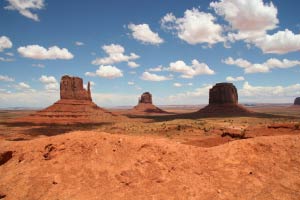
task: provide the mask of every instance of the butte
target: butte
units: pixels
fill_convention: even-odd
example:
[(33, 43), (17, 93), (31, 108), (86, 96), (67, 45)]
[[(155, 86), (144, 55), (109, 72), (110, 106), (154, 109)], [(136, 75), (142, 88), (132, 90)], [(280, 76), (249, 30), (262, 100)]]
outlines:
[(152, 97), (151, 93), (147, 92), (144, 92), (141, 96), (138, 101), (138, 104), (131, 109), (130, 114), (158, 114), (169, 113), (155, 106), (152, 101)]
[(95, 123), (110, 122), (122, 119), (127, 117), (120, 116), (112, 113), (96, 105), (92, 100), (90, 87), (90, 83), (88, 81), (87, 90), (83, 88), (83, 80), (78, 77), (73, 77), (66, 75), (61, 78), (60, 85), (60, 99), (52, 105), (44, 109), (25, 117), (19, 118), (10, 122), (15, 123), (22, 123), (45, 124), (84, 124), (88, 123), (92, 124)]
[(296, 97), (298, 98), (295, 98), (294, 103), (295, 106), (300, 106), (300, 97)]
[(197, 113), (204, 116), (210, 116), (214, 117), (221, 116), (245, 116), (249, 115), (253, 113), (241, 105), (238, 104), (238, 95), (236, 87), (231, 83), (218, 83), (212, 87), (209, 91), (209, 105), (199, 110)]

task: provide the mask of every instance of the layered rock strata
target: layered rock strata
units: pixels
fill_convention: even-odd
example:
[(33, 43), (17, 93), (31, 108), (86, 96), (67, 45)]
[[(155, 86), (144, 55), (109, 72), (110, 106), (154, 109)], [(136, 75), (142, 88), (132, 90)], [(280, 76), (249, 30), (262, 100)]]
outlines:
[(238, 95), (236, 87), (231, 83), (218, 83), (210, 89), (209, 94), (209, 105), (198, 111), (200, 113), (204, 115), (213, 116), (219, 116), (228, 115), (228, 116), (245, 115), (250, 114), (251, 112), (242, 106), (238, 104)]
[(152, 101), (152, 97), (151, 93), (147, 92), (146, 92), (142, 94), (138, 101), (138, 105), (135, 106), (131, 111), (131, 113), (140, 113), (144, 114), (159, 113), (167, 113), (167, 112), (159, 108), (154, 105), (153, 105)]
[(91, 96), (90, 83), (88, 83), (87, 87), (87, 91), (83, 86), (83, 82), (81, 78), (77, 77), (73, 77), (65, 75), (61, 78), (60, 87), (60, 99), (52, 105), (29, 116), (24, 117), (13, 120), (12, 122), (20, 122), (38, 124), (65, 124), (88, 123), (97, 123), (113, 121), (125, 118), (125, 117), (114, 114), (96, 105), (92, 100)]

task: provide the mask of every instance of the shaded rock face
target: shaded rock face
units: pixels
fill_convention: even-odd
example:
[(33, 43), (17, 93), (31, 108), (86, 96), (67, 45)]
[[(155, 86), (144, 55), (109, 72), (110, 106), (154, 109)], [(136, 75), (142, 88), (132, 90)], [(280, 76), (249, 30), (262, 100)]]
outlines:
[(66, 75), (61, 78), (60, 87), (60, 98), (63, 99), (83, 100), (87, 100), (92, 101), (90, 87), (90, 83), (88, 83), (88, 88), (87, 90), (83, 88), (83, 81), (81, 78), (77, 77), (71, 77), (67, 75)]
[(209, 104), (238, 104), (238, 95), (236, 87), (231, 83), (218, 83), (210, 89), (209, 94)]
[(253, 113), (242, 106), (238, 104), (238, 95), (236, 87), (231, 83), (218, 83), (210, 89), (209, 94), (209, 105), (203, 108), (198, 111), (198, 116), (248, 116), (253, 114)]
[(152, 95), (148, 92), (144, 92), (146, 93), (143, 93), (139, 99), (139, 103), (143, 103), (152, 104)]
[(300, 105), (300, 97), (297, 97), (294, 102), (294, 105)]

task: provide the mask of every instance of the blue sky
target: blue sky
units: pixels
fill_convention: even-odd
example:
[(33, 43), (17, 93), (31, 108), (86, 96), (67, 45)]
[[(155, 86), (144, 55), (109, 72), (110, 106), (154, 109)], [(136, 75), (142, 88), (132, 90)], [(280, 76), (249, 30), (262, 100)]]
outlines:
[(300, 16), (298, 10), (300, 2), (295, 0), (277, 1), (258, 0), (166, 1), (127, 0), (121, 1), (111, 0), (104, 1), (88, 0), (84, 1), (48, 0), (1, 0), (0, 5), (0, 107), (23, 106), (38, 107), (50, 105), (59, 98), (59, 82), (62, 75), (67, 74), (82, 77), (85, 83), (89, 80), (93, 82), (92, 90), (94, 101), (101, 106), (107, 107), (136, 104), (138, 96), (145, 91), (151, 91), (155, 104), (204, 104), (208, 102), (208, 89), (217, 82), (233, 82), (238, 89), (240, 102), (287, 103), (292, 102), (296, 96), (300, 96)]

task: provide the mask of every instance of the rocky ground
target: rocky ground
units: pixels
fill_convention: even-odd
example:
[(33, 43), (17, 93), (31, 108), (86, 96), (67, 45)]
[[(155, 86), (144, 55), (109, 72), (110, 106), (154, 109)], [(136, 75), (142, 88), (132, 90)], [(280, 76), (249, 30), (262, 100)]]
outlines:
[(300, 193), (300, 135), (294, 135), (259, 137), (253, 139), (239, 140), (211, 148), (204, 148), (181, 144), (165, 139), (159, 139), (137, 136), (130, 136), (91, 131), (83, 132), (70, 133), (53, 137), (36, 139), (28, 141), (1, 141), (0, 146), (2, 155), (6, 152), (12, 152), (11, 158), (5, 161), (0, 167), (1, 180), (0, 185), (0, 194), (7, 199), (28, 199), (32, 200), (39, 199), (250, 199), (279, 199), (299, 199)]
[[(300, 196), (300, 119), (292, 107), (294, 117), (287, 117), (288, 113), (287, 108), (282, 108), (284, 116), (268, 117), (230, 117), (208, 118), (177, 118), (170, 115), (135, 117), (125, 121), (117, 121), (105, 124), (75, 125), (38, 125), (6, 124), (5, 119), (23, 116), (22, 112), (1, 111), (0, 136), (0, 198), (7, 200), (64, 199), (198, 199), (215, 199), (298, 200)], [(276, 113), (282, 112), (277, 108)], [(32, 113), (26, 110), (25, 114)]]

